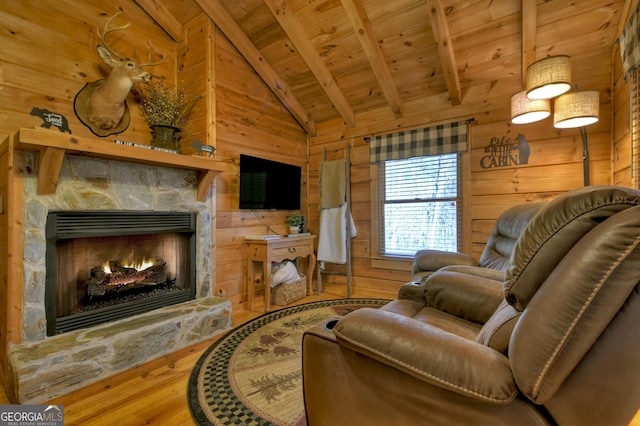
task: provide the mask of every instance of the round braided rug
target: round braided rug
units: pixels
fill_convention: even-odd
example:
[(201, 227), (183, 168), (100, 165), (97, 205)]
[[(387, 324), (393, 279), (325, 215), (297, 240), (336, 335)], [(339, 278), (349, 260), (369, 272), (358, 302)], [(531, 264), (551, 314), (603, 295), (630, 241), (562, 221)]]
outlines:
[(380, 307), (389, 301), (382, 299), (359, 299), (351, 298), (307, 303), (266, 313), (233, 329), (206, 350), (196, 364), (190, 376), (188, 388), (188, 400), (193, 420), (200, 425), (306, 425), (303, 399), (301, 349), (303, 332), (330, 317), (341, 316), (363, 307)]

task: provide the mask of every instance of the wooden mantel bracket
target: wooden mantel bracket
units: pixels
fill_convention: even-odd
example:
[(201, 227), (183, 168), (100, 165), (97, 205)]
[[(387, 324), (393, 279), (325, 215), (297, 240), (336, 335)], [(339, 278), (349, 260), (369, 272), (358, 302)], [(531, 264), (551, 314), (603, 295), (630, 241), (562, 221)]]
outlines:
[(37, 184), (37, 190), (40, 195), (55, 193), (65, 153), (64, 149), (52, 147), (45, 147), (40, 151), (39, 160), (39, 176)]
[(150, 150), (143, 148), (117, 144), (104, 140), (82, 137), (77, 137), (51, 130), (23, 128), (16, 134), (15, 149), (39, 151), (38, 194), (43, 195), (55, 193), (63, 161), (65, 155), (77, 155), (126, 162), (196, 171), (198, 179), (196, 196), (199, 201), (205, 201), (216, 175), (227, 170), (227, 165), (220, 161), (204, 157), (175, 154)]
[(198, 201), (204, 201), (206, 198), (217, 174), (217, 172), (212, 170), (206, 170), (204, 171), (199, 171), (198, 173), (197, 196)]

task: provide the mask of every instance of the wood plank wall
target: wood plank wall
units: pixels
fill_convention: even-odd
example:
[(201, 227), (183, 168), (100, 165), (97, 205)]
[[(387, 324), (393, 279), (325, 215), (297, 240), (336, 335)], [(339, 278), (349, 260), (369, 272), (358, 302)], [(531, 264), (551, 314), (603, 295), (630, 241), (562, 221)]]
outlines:
[(262, 235), (270, 233), (269, 227), (276, 233), (288, 234), (285, 219), (289, 211), (239, 210), (239, 159), (240, 153), (301, 166), (303, 179), (302, 214), (306, 214), (307, 196), (307, 136), (290, 114), (246, 62), (223, 34), (218, 33), (215, 40), (216, 60), (216, 129), (217, 157), (231, 164), (230, 172), (219, 175), (216, 182), (217, 212), (216, 262), (218, 278), (214, 289), (216, 295), (221, 291), (236, 305), (246, 302), (247, 246), (244, 239), (244, 235)]
[[(65, 115), (74, 136), (95, 137), (93, 133), (78, 120), (74, 113), (73, 102), (76, 94), (86, 83), (105, 78), (108, 74), (108, 70), (96, 53), (97, 38), (96, 27), (103, 26), (108, 17), (121, 9), (122, 13), (114, 20), (113, 25), (122, 25), (131, 20), (132, 24), (127, 30), (112, 33), (108, 39), (114, 50), (134, 57), (136, 53), (145, 61), (148, 41), (152, 42), (154, 51), (167, 55), (163, 64), (147, 69), (155, 77), (175, 81), (176, 56), (174, 43), (132, 0), (117, 2), (108, 0), (98, 1), (78, 1), (66, 0), (58, 2), (51, 1), (35, 2), (13, 1), (0, 3), (0, 15), (3, 26), (9, 30), (0, 33), (0, 52), (3, 80), (3, 99), (11, 101), (2, 103), (0, 119), (0, 133), (12, 134), (20, 127), (36, 127), (41, 125), (42, 120), (29, 114), (33, 106)], [(133, 95), (129, 94), (128, 101), (132, 117), (130, 127), (118, 137), (135, 143), (150, 144), (150, 131), (147, 124), (142, 118)], [(115, 136), (104, 138), (111, 141)]]
[[(34, 106), (65, 115), (73, 135), (95, 137), (75, 116), (73, 102), (76, 94), (86, 83), (106, 77), (109, 73), (96, 53), (97, 38), (96, 27), (103, 25), (108, 18), (120, 9), (122, 13), (113, 24), (118, 25), (131, 21), (132, 25), (124, 31), (113, 33), (109, 39), (113, 48), (125, 54), (134, 55), (136, 50), (142, 59), (146, 59), (148, 41), (152, 42), (155, 51), (165, 54), (167, 58), (162, 64), (149, 70), (157, 78), (165, 78), (172, 82), (176, 79), (176, 45), (132, 0), (114, 1), (109, 0), (87, 1), (60, 0), (35, 2), (19, 1), (0, 2), (0, 69), (0, 134), (14, 135), (20, 127), (40, 127), (44, 120), (29, 114)], [(12, 180), (12, 162), (4, 150), (0, 158), (0, 193), (4, 198), (5, 211), (0, 215), (1, 236), (0, 285), (0, 379), (4, 381), (6, 375), (8, 343), (17, 343), (21, 341), (20, 328), (22, 312), (22, 262), (22, 186)], [(130, 95), (128, 99), (131, 115), (130, 127), (120, 135), (103, 138), (106, 144), (116, 137), (141, 144), (150, 144), (150, 132), (137, 107), (134, 96)]]

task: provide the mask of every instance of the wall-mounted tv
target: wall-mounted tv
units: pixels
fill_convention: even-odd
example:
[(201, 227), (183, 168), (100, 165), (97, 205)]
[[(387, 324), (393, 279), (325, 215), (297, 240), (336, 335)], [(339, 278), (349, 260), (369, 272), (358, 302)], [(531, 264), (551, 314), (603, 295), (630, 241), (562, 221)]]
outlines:
[(240, 159), (240, 186), (239, 209), (295, 210), (300, 210), (301, 186), (301, 167), (241, 154)]

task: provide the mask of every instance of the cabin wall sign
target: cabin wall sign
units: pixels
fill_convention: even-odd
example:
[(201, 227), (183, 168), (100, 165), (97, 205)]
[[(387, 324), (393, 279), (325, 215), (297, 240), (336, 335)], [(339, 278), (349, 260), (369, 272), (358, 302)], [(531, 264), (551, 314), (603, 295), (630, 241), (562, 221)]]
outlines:
[(43, 121), (41, 127), (49, 129), (53, 126), (58, 128), (62, 132), (68, 132), (70, 135), (72, 132), (69, 127), (68, 121), (64, 115), (54, 112), (48, 110), (43, 108), (39, 108), (34, 106), (29, 114), (32, 116), (40, 117)]
[(514, 139), (504, 136), (492, 137), (489, 144), (484, 149), (485, 154), (480, 161), (480, 166), (485, 169), (515, 166), (524, 164), (528, 164), (530, 153), (530, 148), (526, 137), (522, 134), (518, 134)]

